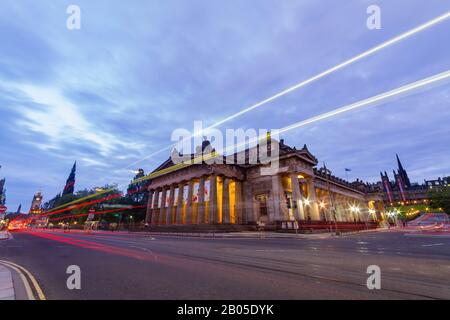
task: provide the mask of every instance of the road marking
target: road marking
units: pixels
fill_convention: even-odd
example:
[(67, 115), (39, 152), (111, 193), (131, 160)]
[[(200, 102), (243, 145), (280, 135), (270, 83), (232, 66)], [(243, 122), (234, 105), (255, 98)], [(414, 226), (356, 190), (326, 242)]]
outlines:
[(423, 244), (422, 247), (427, 247), (436, 246), (445, 245), (442, 243), (437, 243), (435, 244)]
[[(29, 300), (35, 300), (35, 298), (33, 294), (29, 283), (24, 274), (17, 268), (9, 264), (0, 262), (0, 264), (8, 268), (10, 268), (16, 271), (19, 275), (22, 281)], [(14, 293), (15, 295), (15, 292)]]
[(427, 233), (407, 233), (403, 235), (409, 237), (426, 237), (443, 238), (449, 238), (450, 236), (450, 232), (449, 234), (437, 233), (439, 234)]
[[(46, 300), (46, 298), (36, 279), (35, 278), (28, 270), (21, 266), (12, 262), (7, 261), (3, 260), (0, 260), (0, 263), (6, 264), (15, 269), (16, 270), (18, 269), (22, 271), (28, 276), (32, 283), (37, 293), (40, 300)], [(20, 272), (19, 270), (19, 274), (24, 275)], [(34, 301), (34, 295), (33, 297), (32, 301), (33, 299)]]
[(396, 271), (400, 271), (401, 269), (400, 268), (392, 267), (388, 269), (391, 269), (389, 270)]

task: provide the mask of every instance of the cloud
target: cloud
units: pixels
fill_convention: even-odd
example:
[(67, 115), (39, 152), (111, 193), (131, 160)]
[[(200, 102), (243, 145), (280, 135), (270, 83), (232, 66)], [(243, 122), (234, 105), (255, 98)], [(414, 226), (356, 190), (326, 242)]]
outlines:
[(18, 121), (18, 125), (23, 125), (33, 132), (45, 135), (50, 139), (51, 143), (47, 148), (60, 148), (65, 141), (75, 140), (79, 140), (87, 144), (93, 144), (97, 146), (101, 155), (108, 155), (119, 146), (126, 144), (113, 136), (103, 132), (97, 132), (95, 126), (86, 120), (77, 110), (77, 108), (63, 97), (58, 90), (48, 88), (44, 88), (33, 85), (19, 85), (18, 88), (28, 96), (35, 105), (35, 108), (24, 108), (22, 111), (23, 119)]

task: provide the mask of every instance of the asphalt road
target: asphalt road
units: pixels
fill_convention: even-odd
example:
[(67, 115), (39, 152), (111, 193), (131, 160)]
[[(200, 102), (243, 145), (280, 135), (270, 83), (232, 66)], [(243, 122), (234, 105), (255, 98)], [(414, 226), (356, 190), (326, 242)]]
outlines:
[[(450, 299), (450, 235), (410, 235), (397, 232), (382, 232), (348, 236), (337, 239), (204, 239), (179, 238), (138, 234), (95, 234), (48, 232), (22, 232), (13, 234), (14, 239), (0, 241), (0, 259), (17, 263), (28, 269), (36, 277), (48, 299), (309, 299)], [(68, 290), (66, 284), (67, 277), (66, 270), (69, 265), (78, 265), (81, 269), (81, 290)], [(381, 290), (369, 290), (366, 285), (368, 265), (378, 265), (381, 269)]]

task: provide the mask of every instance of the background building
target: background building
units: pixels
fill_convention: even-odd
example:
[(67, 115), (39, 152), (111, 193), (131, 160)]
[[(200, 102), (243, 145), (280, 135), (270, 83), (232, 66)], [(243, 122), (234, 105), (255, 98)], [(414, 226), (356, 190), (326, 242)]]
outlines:
[(29, 213), (32, 214), (41, 214), (42, 212), (42, 203), (43, 197), (41, 192), (39, 190), (33, 197), (33, 198)]
[(0, 179), (0, 205), (4, 205), (6, 202), (6, 194), (5, 183), (6, 179), (4, 178), (2, 179)]
[(62, 193), (62, 197), (63, 196), (74, 193), (75, 182), (76, 166), (76, 160), (75, 163), (74, 163), (68, 178), (66, 181), (66, 183)]
[(397, 171), (393, 170), (393, 175), (394, 179), (391, 181), (385, 170), (383, 174), (380, 171), (381, 181), (377, 183), (382, 189), (384, 193), (384, 201), (387, 206), (410, 205), (422, 204), (426, 205), (429, 200), (429, 192), (434, 188), (441, 188), (450, 185), (450, 177), (445, 177), (432, 180), (424, 180), (424, 184), (415, 183), (411, 183), (406, 170), (404, 168), (397, 154), (396, 156), (398, 168)]

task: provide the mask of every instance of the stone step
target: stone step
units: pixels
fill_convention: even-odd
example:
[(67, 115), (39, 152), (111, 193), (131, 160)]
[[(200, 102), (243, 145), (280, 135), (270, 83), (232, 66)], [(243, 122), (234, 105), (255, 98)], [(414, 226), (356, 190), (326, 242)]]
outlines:
[(204, 233), (211, 232), (228, 232), (251, 231), (256, 231), (256, 225), (246, 225), (224, 224), (206, 224), (204, 225), (154, 225), (150, 226), (149, 230), (157, 232), (206, 232)]

